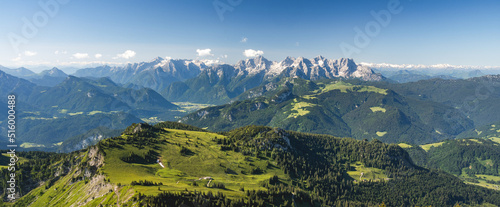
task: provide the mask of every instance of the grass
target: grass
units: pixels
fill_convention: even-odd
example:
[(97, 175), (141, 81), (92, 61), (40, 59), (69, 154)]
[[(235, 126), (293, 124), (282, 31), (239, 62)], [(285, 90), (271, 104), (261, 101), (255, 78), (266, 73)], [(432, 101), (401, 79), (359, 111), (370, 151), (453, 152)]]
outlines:
[(458, 177), (465, 178), (472, 178), (476, 179), (479, 183), (476, 183), (465, 181), (465, 183), (473, 185), (475, 185), (487, 188), (489, 189), (500, 190), (500, 186), (498, 185), (487, 183), (486, 180), (489, 180), (500, 181), (500, 176), (495, 176), (487, 175), (477, 174), (473, 177), (468, 176), (465, 172), (466, 171), (464, 170), (468, 168), (464, 168), (462, 171), (461, 175)]
[[(245, 190), (265, 190), (259, 183), (265, 182), (274, 175), (276, 175), (286, 181), (287, 177), (282, 170), (277, 167), (275, 162), (263, 157), (259, 158), (248, 156), (231, 151), (221, 151), (219, 145), (211, 140), (216, 137), (223, 138), (223, 136), (215, 133), (167, 129), (168, 133), (161, 134), (160, 139), (166, 140), (167, 144), (156, 145), (156, 150), (165, 168), (156, 163), (151, 163), (141, 164), (124, 162), (120, 158), (132, 152), (136, 154), (142, 154), (153, 148), (149, 147), (145, 147), (141, 149), (131, 145), (123, 145), (122, 148), (114, 148), (106, 151), (105, 164), (101, 171), (110, 179), (112, 183), (119, 183), (123, 185), (128, 185), (133, 181), (145, 180), (164, 183), (159, 187), (163, 190), (174, 192), (184, 191), (186, 188), (202, 192), (215, 191), (222, 191), (230, 197), (235, 198), (239, 198), (244, 197), (244, 193), (238, 190), (244, 186)], [(154, 195), (159, 193), (158, 186), (133, 186), (134, 189), (146, 195)], [(214, 182), (224, 183), (226, 189), (216, 189), (206, 187), (208, 180), (199, 180), (203, 177), (212, 177)], [(180, 154), (180, 145), (194, 152), (188, 156), (184, 156)], [(264, 173), (255, 175), (250, 174), (251, 170), (257, 167), (264, 169)], [(194, 181), (198, 186), (193, 186)]]
[(21, 144), (20, 147), (25, 148), (30, 148), (41, 147), (45, 147), (45, 145), (41, 144), (33, 143), (25, 142)]
[(386, 111), (386, 109), (381, 107), (371, 107), (369, 108), (373, 111), (372, 112), (382, 111), (381, 112), (385, 113)]
[(71, 116), (80, 115), (84, 113), (82, 112), (76, 112), (74, 113), (69, 113), (67, 114)]
[[(31, 191), (26, 195), (16, 200), (16, 205), (21, 206), (61, 206), (80, 206), (84, 204), (87, 206), (100, 206), (101, 204), (104, 206), (115, 206), (119, 198), (129, 198), (135, 194), (135, 190), (131, 190), (131, 186), (127, 186), (116, 188), (105, 181), (102, 175), (98, 175), (92, 180), (71, 182), (71, 179), (76, 176), (78, 170), (74, 169), (65, 176), (58, 180), (49, 188), (47, 183), (45, 183)], [(83, 152), (80, 156), (84, 154)]]
[(89, 115), (94, 115), (98, 113), (105, 113), (101, 111), (92, 111), (87, 114)]
[[(351, 169), (347, 172), (350, 177), (359, 182), (359, 181), (366, 180), (378, 181), (387, 179), (387, 177), (382, 169), (380, 169), (369, 167), (363, 166), (365, 165), (360, 162), (359, 161), (351, 165)], [(363, 173), (363, 175), (360, 179), (361, 173)]]
[(439, 142), (437, 143), (433, 143), (424, 145), (420, 145), (420, 147), (426, 151), (426, 152), (430, 150), (431, 147), (438, 147), (442, 145), (443, 144), (445, 143), (443, 142)]
[(66, 109), (59, 109), (58, 112), (64, 114), (68, 112), (68, 110)]
[(386, 134), (388, 133), (386, 131), (382, 132), (378, 131), (376, 132), (377, 136), (381, 137), (385, 135)]
[(478, 131), (476, 128), (475, 131), (477, 134), (477, 135), (481, 135), (482, 133), (482, 131)]
[(478, 143), (482, 144), (481, 143), (483, 142), (477, 139), (466, 139), (464, 140), (468, 140)]
[(408, 144), (404, 143), (399, 143), (398, 145), (402, 148), (412, 148), (412, 146)]
[(478, 179), (479, 183), (474, 183), (465, 181), (464, 183), (474, 185), (480, 186), (486, 188), (495, 190), (499, 190), (498, 185), (496, 185), (490, 184), (483, 180), (479, 180)]
[(339, 90), (344, 93), (347, 93), (347, 90), (354, 92), (370, 92), (379, 93), (385, 95), (387, 95), (387, 89), (382, 89), (372, 86), (364, 86), (354, 85), (340, 81), (338, 81), (338, 82), (330, 84), (324, 85), (324, 87), (315, 92), (325, 93), (326, 92), (334, 90)]
[(483, 166), (488, 167), (493, 166), (494, 163), (493, 162), (491, 159), (483, 160), (482, 160), (478, 158), (476, 158)]
[(475, 176), (478, 178), (487, 180), (500, 181), (500, 176), (485, 175), (481, 174), (476, 174)]
[(500, 143), (500, 138), (496, 137), (490, 137), (489, 139), (495, 142)]
[(480, 183), (476, 183), (465, 181), (465, 183), (473, 185), (475, 185), (487, 188), (496, 190), (500, 190), (500, 186), (492, 184), (487, 183), (486, 180), (489, 180), (500, 181), (500, 176), (495, 176), (487, 175), (477, 174), (473, 177), (470, 176), (465, 173), (465, 169), (468, 169), (463, 167), (461, 175), (458, 177), (463, 178), (471, 178), (475, 179)]
[(292, 111), (287, 118), (297, 118), (297, 117), (306, 115), (311, 112), (306, 109), (308, 107), (313, 107), (318, 105), (306, 102), (297, 102), (296, 98), (291, 104), (293, 108), (289, 111)]

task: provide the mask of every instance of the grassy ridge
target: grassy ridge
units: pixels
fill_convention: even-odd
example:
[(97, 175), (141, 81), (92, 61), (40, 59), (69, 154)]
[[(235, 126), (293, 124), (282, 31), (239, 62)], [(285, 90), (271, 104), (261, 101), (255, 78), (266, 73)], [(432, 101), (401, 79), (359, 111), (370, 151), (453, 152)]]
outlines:
[[(217, 138), (221, 139), (226, 137), (213, 133), (181, 130), (175, 129), (166, 129), (167, 133), (163, 133), (157, 138), (165, 141), (165, 144), (158, 145), (154, 147), (148, 146), (138, 148), (137, 146), (126, 145), (118, 149), (105, 150), (106, 156), (106, 162), (103, 172), (113, 183), (129, 184), (133, 181), (145, 180), (164, 183), (159, 186), (138, 186), (137, 189), (141, 192), (147, 195), (159, 194), (158, 187), (162, 190), (166, 190), (170, 192), (180, 192), (188, 188), (202, 192), (214, 191), (214, 189), (206, 187), (208, 180), (199, 178), (210, 177), (213, 179), (212, 183), (223, 183), (226, 188), (224, 191), (229, 197), (244, 197), (244, 192), (238, 191), (242, 187), (249, 190), (265, 190), (261, 187), (261, 183), (264, 182), (274, 175), (284, 177), (283, 171), (273, 165), (268, 159), (245, 156), (240, 153), (229, 151), (221, 151), (219, 146), (212, 139)], [(128, 153), (143, 154), (149, 150), (154, 150), (158, 152), (158, 157), (166, 168), (162, 168), (157, 162), (149, 163), (126, 163), (119, 158), (126, 157)], [(265, 169), (266, 173), (253, 175), (249, 172), (256, 168)], [(180, 152), (182, 146), (191, 151), (189, 155), (182, 155)]]

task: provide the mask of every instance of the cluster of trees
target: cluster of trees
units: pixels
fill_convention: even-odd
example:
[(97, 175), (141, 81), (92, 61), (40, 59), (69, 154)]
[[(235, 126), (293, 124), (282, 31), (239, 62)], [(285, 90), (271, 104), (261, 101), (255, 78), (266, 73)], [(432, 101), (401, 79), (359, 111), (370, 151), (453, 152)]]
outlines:
[(140, 180), (138, 181), (133, 181), (132, 180), (131, 185), (135, 185), (150, 186), (160, 186), (164, 184), (161, 182), (158, 183), (156, 182), (145, 180)]
[(200, 128), (185, 124), (177, 122), (165, 121), (166, 122), (161, 122), (154, 125), (154, 127), (159, 128), (177, 129), (184, 130), (194, 131), (198, 131), (207, 132), (206, 130)]
[(119, 158), (122, 160), (129, 163), (144, 163), (142, 164), (150, 163), (155, 163), (158, 157), (158, 153), (153, 150), (149, 149), (146, 153), (140, 155), (135, 153), (131, 151), (127, 156)]
[(225, 184), (223, 183), (215, 182), (211, 184), (212, 189), (213, 188), (226, 189)]

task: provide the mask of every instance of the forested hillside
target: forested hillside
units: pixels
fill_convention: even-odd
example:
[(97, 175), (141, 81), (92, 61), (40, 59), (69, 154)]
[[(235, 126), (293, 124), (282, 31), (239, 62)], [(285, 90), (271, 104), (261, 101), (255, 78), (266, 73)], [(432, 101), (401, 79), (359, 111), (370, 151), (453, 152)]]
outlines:
[[(102, 140), (95, 146), (68, 154), (40, 153), (34, 152), (18, 154), (21, 158), (17, 168), (21, 196), (14, 204), (8, 203), (3, 204), (17, 206), (126, 205), (140, 205), (235, 206), (295, 205), (304, 206), (339, 205), (376, 206), (383, 204), (390, 206), (422, 206), (426, 205), (441, 206), (484, 204), (500, 205), (500, 192), (466, 184), (452, 175), (415, 166), (406, 151), (394, 144), (389, 145), (376, 140), (366, 141), (322, 135), (302, 133), (261, 126), (249, 126), (218, 134), (187, 125), (171, 122), (164, 122), (155, 125), (135, 124), (130, 126), (118, 137)], [(7, 176), (6, 169), (2, 169), (2, 175)], [(2, 179), (2, 186), (6, 185), (6, 179)], [(0, 164), (5, 165), (3, 157)]]
[(413, 145), (399, 144), (406, 149), (416, 164), (430, 168), (443, 170), (459, 177), (466, 182), (498, 190), (500, 186), (500, 139), (495, 137), (485, 139), (466, 139), (448, 140), (441, 142), (428, 144), (419, 146)]
[[(444, 104), (405, 97), (391, 90), (372, 86), (358, 85), (347, 82), (331, 80), (313, 81), (288, 78), (272, 84), (273, 90), (264, 90), (258, 87), (242, 94), (242, 96), (251, 96), (254, 92), (263, 95), (249, 100), (237, 101), (230, 104), (205, 108), (191, 114), (181, 119), (182, 122), (216, 131), (225, 131), (252, 124), (277, 127), (304, 132), (327, 134), (338, 136), (353, 137), (359, 139), (378, 139), (387, 143), (393, 143), (404, 142), (420, 144), (451, 138), (468, 129), (473, 128), (473, 122), (462, 114), (458, 110)], [(454, 115), (455, 119), (449, 123), (445, 118), (445, 112)], [(460, 123), (460, 127), (456, 127), (455, 123)]]

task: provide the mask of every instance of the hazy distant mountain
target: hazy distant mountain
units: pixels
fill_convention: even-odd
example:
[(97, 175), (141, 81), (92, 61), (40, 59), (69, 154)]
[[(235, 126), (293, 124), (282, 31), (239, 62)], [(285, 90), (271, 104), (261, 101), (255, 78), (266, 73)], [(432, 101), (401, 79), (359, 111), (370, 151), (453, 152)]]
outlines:
[(406, 65), (388, 64), (362, 63), (360, 64), (371, 68), (375, 71), (380, 73), (389, 79), (400, 83), (413, 82), (421, 80), (426, 80), (435, 78), (448, 79), (464, 79), (483, 76), (489, 74), (500, 74), (500, 68), (491, 67), (485, 66), (458, 66), (446, 64), (428, 65)]
[(27, 76), (26, 78), (32, 82), (38, 85), (45, 86), (54, 86), (64, 81), (68, 76), (67, 74), (55, 67), (50, 70), (45, 70), (38, 74), (34, 75)]
[(107, 65), (98, 67), (81, 69), (75, 72), (74, 75), (78, 77), (108, 77), (115, 82), (121, 84), (133, 84), (139, 86), (151, 88), (158, 91), (164, 88), (174, 82), (181, 81), (197, 76), (203, 69), (207, 67), (202, 61), (197, 60), (165, 59), (158, 57), (148, 62), (134, 63), (130, 63), (124, 66), (107, 66)]
[[(371, 84), (378, 87), (389, 88), (395, 91), (399, 94), (416, 99), (424, 101), (431, 101), (448, 105), (457, 109), (474, 121), (475, 126), (480, 126), (499, 121), (500, 111), (498, 108), (500, 101), (500, 75), (488, 75), (480, 77), (454, 80), (432, 79), (400, 84), (389, 84), (381, 82), (375, 82)], [(453, 115), (450, 120), (454, 120)]]
[(295, 58), (288, 57), (281, 62), (270, 61), (261, 56), (250, 59), (242, 60), (234, 65), (218, 65), (210, 67), (205, 70), (198, 76), (184, 82), (177, 82), (164, 89), (161, 93), (168, 99), (174, 101), (187, 101), (203, 103), (221, 104), (226, 103), (232, 99), (248, 90), (272, 80), (276, 78), (293, 77), (297, 77), (308, 80), (331, 79), (344, 79), (357, 78), (370, 81), (378, 81), (384, 79), (382, 75), (374, 73), (370, 68), (358, 65), (351, 59), (330, 60), (323, 57), (319, 56), (311, 60), (303, 57)]
[(1, 70), (9, 74), (17, 77), (24, 78), (28, 76), (31, 76), (37, 74), (32, 71), (26, 68), (22, 67), (16, 69), (12, 69), (1, 66), (0, 65), (0, 70)]
[(12, 75), (10, 75), (2, 71), (0, 71), (0, 95), (5, 98), (7, 94), (13, 93), (19, 96), (22, 96), (27, 97), (32, 91), (36, 86), (36, 85), (24, 79), (16, 77)]
[(30, 97), (30, 103), (48, 111), (64, 111), (67, 113), (77, 113), (81, 112), (85, 113), (95, 111), (111, 112), (112, 111), (129, 111), (137, 116), (138, 114), (133, 112), (144, 110), (149, 111), (165, 111), (169, 109), (173, 109), (177, 107), (166, 100), (163, 97), (153, 90), (146, 88), (138, 90), (124, 88), (117, 85), (107, 78), (102, 78), (97, 80), (93, 80), (69, 76), (60, 84), (43, 91)]
[(43, 86), (54, 86), (62, 82), (68, 75), (61, 70), (55, 67), (49, 70), (45, 70), (39, 73), (35, 73), (32, 71), (26, 68), (22, 67), (15, 69), (11, 69), (4, 67), (0, 67), (0, 69), (9, 74), (14, 76), (28, 80), (38, 85)]

